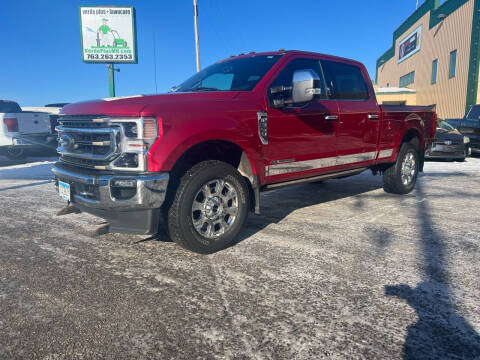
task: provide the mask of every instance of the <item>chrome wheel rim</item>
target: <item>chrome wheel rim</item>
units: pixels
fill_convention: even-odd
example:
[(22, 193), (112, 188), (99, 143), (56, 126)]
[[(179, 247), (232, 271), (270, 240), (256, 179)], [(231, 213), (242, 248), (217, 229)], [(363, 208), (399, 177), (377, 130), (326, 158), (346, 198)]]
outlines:
[(416, 164), (414, 155), (410, 152), (408, 153), (407, 153), (402, 163), (401, 172), (401, 178), (403, 185), (407, 186), (411, 184), (414, 178), (416, 170)]
[(195, 229), (201, 236), (212, 239), (217, 238), (231, 229), (236, 219), (238, 211), (238, 198), (236, 190), (231, 183), (222, 179), (214, 179), (202, 185), (195, 195), (192, 206), (191, 216), (193, 225)]

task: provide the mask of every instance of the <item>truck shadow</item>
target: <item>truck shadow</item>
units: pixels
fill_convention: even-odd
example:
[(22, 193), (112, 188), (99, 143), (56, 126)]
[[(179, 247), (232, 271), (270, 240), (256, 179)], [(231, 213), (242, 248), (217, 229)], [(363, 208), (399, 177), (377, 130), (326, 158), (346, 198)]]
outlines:
[[(326, 182), (314, 183), (293, 186), (270, 191), (261, 194), (261, 207), (262, 215), (250, 215), (245, 225), (244, 229), (240, 234), (236, 242), (231, 246), (234, 246), (262, 230), (272, 223), (278, 223), (296, 210), (308, 207), (359, 195), (378, 189), (382, 187), (381, 177), (375, 177), (366, 173), (349, 178), (348, 180), (330, 180)], [(355, 209), (363, 207), (363, 198), (354, 198), (352, 205)]]
[[(456, 311), (451, 289), (447, 267), (448, 263), (446, 243), (446, 239), (436, 228), (431, 216), (427, 197), (426, 201), (417, 202), (417, 218), (419, 223), (421, 256), (423, 261), (423, 281), (413, 288), (406, 284), (392, 285), (385, 286), (385, 294), (405, 300), (415, 311), (418, 317), (418, 321), (408, 327), (403, 355), (405, 359), (446, 358), (479, 359), (480, 355), (480, 336), (470, 324)], [(425, 195), (422, 188), (422, 180), (416, 184), (416, 192), (422, 199)]]

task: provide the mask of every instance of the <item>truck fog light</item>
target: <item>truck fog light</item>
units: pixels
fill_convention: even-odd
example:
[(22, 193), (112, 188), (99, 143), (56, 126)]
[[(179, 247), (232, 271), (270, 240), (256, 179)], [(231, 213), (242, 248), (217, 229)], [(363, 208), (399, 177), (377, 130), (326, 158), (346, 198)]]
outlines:
[(136, 180), (134, 179), (117, 179), (112, 181), (112, 186), (117, 187), (135, 188), (136, 186)]

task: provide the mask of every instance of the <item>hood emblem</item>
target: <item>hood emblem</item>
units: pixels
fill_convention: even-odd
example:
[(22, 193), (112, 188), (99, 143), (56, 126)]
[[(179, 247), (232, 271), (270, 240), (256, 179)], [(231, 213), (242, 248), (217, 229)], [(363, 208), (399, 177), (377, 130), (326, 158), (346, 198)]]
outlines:
[(60, 137), (60, 144), (62, 147), (63, 148), (68, 151), (72, 151), (74, 149), (75, 145), (75, 141), (73, 137), (71, 135), (67, 134), (62, 134)]

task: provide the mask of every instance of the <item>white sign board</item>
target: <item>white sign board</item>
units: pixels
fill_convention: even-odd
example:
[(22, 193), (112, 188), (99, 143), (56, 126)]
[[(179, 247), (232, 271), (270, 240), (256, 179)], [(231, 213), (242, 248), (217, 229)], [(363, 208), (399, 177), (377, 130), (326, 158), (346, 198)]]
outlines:
[(82, 52), (82, 57), (83, 61), (91, 63), (137, 63), (136, 35), (135, 30), (135, 11), (133, 7), (110, 6), (80, 6), (80, 17)]
[(407, 35), (403, 40), (399, 42), (398, 53), (398, 63), (399, 63), (408, 58), (420, 50), (421, 46), (422, 25), (421, 25)]

